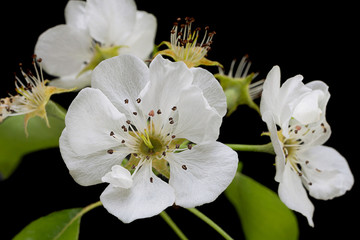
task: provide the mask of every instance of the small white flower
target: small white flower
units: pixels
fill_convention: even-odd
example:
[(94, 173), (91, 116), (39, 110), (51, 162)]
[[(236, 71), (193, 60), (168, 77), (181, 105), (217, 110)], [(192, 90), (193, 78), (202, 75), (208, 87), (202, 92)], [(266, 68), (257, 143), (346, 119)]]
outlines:
[(276, 65), (269, 73), (264, 84), (260, 108), (262, 116), (268, 127), (276, 156), (276, 173), (275, 180), (279, 182), (279, 197), (289, 208), (299, 212), (306, 216), (310, 225), (315, 226), (312, 219), (314, 208), (306, 193), (306, 188), (311, 196), (317, 199), (327, 200), (342, 195), (352, 187), (354, 179), (346, 160), (334, 149), (323, 145), (331, 135), (331, 130), (325, 118), (326, 106), (330, 96), (327, 85), (320, 81), (314, 81), (305, 85), (302, 83), (303, 77), (299, 75), (289, 79), (280, 87), (280, 69)]
[(92, 73), (92, 88), (84, 88), (70, 105), (66, 118), (66, 127), (60, 139), (60, 148), (63, 158), (73, 177), (79, 184), (87, 186), (103, 182), (111, 183), (101, 195), (101, 201), (106, 209), (125, 223), (141, 218), (150, 217), (159, 213), (169, 206), (175, 204), (185, 207), (195, 207), (215, 200), (218, 196), (231, 182), (235, 174), (238, 160), (236, 152), (225, 145), (216, 141), (221, 123), (226, 111), (226, 99), (221, 87), (212, 74), (201, 68), (188, 69), (182, 61), (174, 63), (164, 59), (159, 55), (152, 62), (149, 68), (137, 57), (126, 55), (104, 60)]
[(90, 85), (90, 72), (103, 60), (121, 54), (133, 54), (145, 60), (151, 53), (153, 48), (157, 24), (156, 19), (153, 15), (143, 11), (137, 11), (134, 0), (97, 0), (75, 1), (69, 1), (65, 9), (65, 16), (66, 24), (59, 25), (49, 29), (42, 34), (39, 38), (35, 48), (35, 53), (43, 59), (43, 66), (45, 71), (50, 74), (59, 77), (57, 80), (51, 82), (51, 84), (67, 88), (75, 87), (80, 88)]

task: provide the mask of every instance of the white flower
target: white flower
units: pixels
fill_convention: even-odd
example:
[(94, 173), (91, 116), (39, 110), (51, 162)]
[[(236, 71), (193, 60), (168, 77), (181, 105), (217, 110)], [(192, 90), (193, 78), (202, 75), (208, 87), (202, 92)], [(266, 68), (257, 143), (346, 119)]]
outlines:
[(326, 105), (330, 97), (328, 86), (321, 81), (314, 81), (305, 85), (302, 83), (303, 77), (299, 75), (289, 79), (280, 87), (280, 70), (276, 65), (269, 73), (264, 84), (260, 108), (262, 116), (268, 127), (276, 156), (276, 173), (275, 180), (279, 182), (279, 197), (289, 208), (299, 212), (306, 216), (310, 225), (315, 226), (312, 219), (314, 208), (306, 193), (306, 188), (311, 196), (317, 199), (327, 200), (342, 195), (351, 188), (354, 182), (353, 176), (345, 159), (334, 149), (323, 145), (331, 135), (331, 130), (325, 118)]
[(152, 62), (149, 68), (137, 57), (126, 55), (104, 60), (92, 73), (92, 88), (84, 88), (70, 105), (66, 118), (66, 127), (60, 139), (61, 154), (75, 181), (84, 186), (106, 182), (110, 183), (101, 196), (101, 201), (106, 209), (121, 220), (127, 223), (136, 219), (148, 217), (158, 214), (167, 207), (176, 204), (185, 208), (193, 207), (214, 201), (218, 196), (231, 182), (235, 174), (238, 160), (236, 152), (225, 145), (216, 141), (221, 123), (226, 111), (226, 99), (221, 87), (212, 74), (201, 68), (188, 69), (183, 62), (170, 62), (159, 55)]
[(52, 81), (52, 84), (66, 88), (70, 88), (75, 87), (80, 88), (90, 85), (90, 72), (103, 60), (121, 54), (131, 53), (145, 60), (149, 56), (153, 49), (156, 30), (156, 19), (153, 15), (143, 11), (137, 11), (134, 0), (96, 0), (78, 1), (74, 1), (69, 1), (65, 9), (65, 16), (66, 24), (59, 25), (49, 29), (42, 34), (39, 38), (35, 48), (35, 53), (43, 59), (43, 66), (45, 71), (50, 74), (59, 77), (58, 80)]

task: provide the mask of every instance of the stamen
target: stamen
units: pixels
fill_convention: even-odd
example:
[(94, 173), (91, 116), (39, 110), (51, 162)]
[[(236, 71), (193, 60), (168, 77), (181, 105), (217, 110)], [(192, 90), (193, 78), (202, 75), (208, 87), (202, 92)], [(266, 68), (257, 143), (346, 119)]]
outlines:
[(185, 170), (187, 170), (187, 166), (186, 165), (182, 165), (182, 169)]

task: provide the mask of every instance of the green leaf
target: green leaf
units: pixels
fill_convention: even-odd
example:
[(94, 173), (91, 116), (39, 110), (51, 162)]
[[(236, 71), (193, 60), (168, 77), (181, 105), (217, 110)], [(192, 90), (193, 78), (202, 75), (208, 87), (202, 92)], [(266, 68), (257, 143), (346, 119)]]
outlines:
[(26, 137), (24, 127), (24, 115), (13, 116), (5, 119), (3, 123), (0, 124), (0, 179), (6, 179), (11, 175), (18, 165), (22, 157), (27, 154), (36, 151), (53, 147), (57, 147), (59, 144), (59, 138), (65, 126), (64, 118), (66, 113), (64, 109), (50, 100), (46, 107), (47, 114), (50, 126), (50, 128), (47, 127), (45, 120), (37, 116), (30, 119), (28, 123), (28, 137)]
[(292, 211), (283, 204), (276, 193), (247, 176), (242, 174), (239, 169), (233, 181), (226, 191), (225, 194), (235, 208), (240, 218), (245, 235), (247, 240), (293, 240), (298, 239), (298, 227), (296, 217)]
[(21, 231), (13, 240), (73, 240), (77, 240), (79, 235), (79, 231), (82, 208), (76, 208), (72, 209), (68, 209), (60, 211), (54, 212), (46, 216), (40, 218), (32, 222)]

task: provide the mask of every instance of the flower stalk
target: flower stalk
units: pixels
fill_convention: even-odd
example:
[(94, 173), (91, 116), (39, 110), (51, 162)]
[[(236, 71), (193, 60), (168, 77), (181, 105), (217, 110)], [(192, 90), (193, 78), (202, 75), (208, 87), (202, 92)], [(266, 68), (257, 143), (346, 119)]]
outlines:
[(186, 236), (176, 224), (165, 211), (162, 212), (158, 215), (163, 218), (163, 219), (172, 229), (181, 240), (187, 240), (188, 238)]
[(233, 238), (228, 234), (219, 226), (212, 220), (197, 209), (195, 208), (190, 208), (186, 209), (188, 210), (196, 216), (200, 218), (200, 219), (206, 223), (221, 235), (224, 239), (229, 240), (233, 240)]
[(229, 147), (236, 151), (253, 152), (259, 152), (268, 153), (273, 155), (275, 154), (272, 143), (270, 141), (270, 143), (259, 145), (254, 145), (236, 144), (225, 144)]

